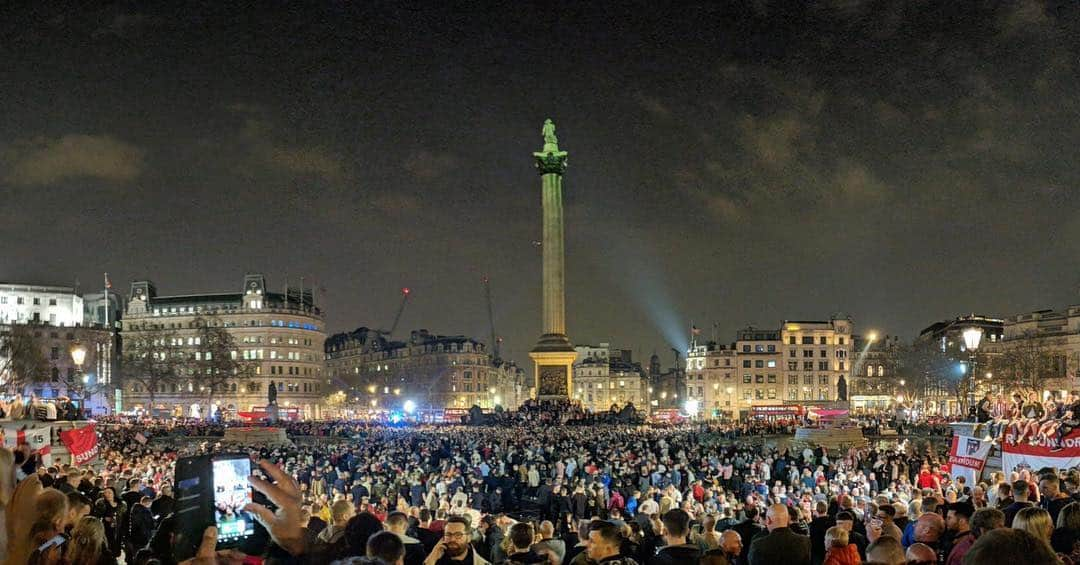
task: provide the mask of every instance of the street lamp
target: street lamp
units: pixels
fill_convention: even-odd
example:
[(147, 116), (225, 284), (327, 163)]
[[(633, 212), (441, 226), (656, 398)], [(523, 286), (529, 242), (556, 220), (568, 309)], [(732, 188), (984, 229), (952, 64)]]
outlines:
[(76, 340), (72, 345), (70, 349), (70, 353), (73, 361), (76, 366), (76, 371), (83, 383), (82, 390), (81, 412), (86, 409), (86, 384), (89, 380), (82, 373), (82, 367), (85, 361), (87, 350), (85, 346), (80, 341)]
[(976, 415), (975, 406), (976, 397), (975, 386), (975, 370), (976, 352), (981, 342), (984, 332), (982, 328), (973, 326), (963, 330), (962, 335), (965, 345), (970, 357), (969, 370), (967, 374), (969, 381), (969, 416), (973, 417)]
[(728, 396), (728, 403), (729, 411), (731, 414), (731, 419), (734, 420), (735, 408), (733, 405), (733, 396), (734, 388), (730, 386), (726, 387), (726, 392)]

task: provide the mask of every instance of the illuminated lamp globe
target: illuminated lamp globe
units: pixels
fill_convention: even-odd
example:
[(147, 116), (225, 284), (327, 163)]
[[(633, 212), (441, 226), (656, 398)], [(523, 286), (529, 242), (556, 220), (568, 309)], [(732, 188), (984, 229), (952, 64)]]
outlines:
[(416, 403), (411, 400), (405, 400), (403, 407), (405, 414), (411, 414), (415, 412), (416, 408)]
[(976, 327), (970, 327), (962, 331), (965, 346), (967, 350), (972, 351), (977, 350), (981, 342), (984, 332), (982, 328)]

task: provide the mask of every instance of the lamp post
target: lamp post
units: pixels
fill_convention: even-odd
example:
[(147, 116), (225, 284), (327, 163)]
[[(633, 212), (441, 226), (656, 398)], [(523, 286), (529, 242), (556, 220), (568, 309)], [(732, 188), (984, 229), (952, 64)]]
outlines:
[(80, 341), (76, 340), (72, 345), (70, 349), (70, 353), (73, 361), (76, 366), (76, 378), (82, 382), (82, 396), (81, 400), (80, 413), (85, 413), (87, 400), (87, 389), (88, 378), (84, 376), (82, 367), (86, 357), (87, 349)]
[(969, 354), (970, 360), (967, 374), (969, 381), (969, 405), (968, 409), (969, 415), (974, 421), (975, 413), (975, 404), (976, 400), (975, 381), (976, 372), (975, 370), (976, 352), (981, 342), (984, 331), (982, 328), (973, 326), (963, 330), (962, 334), (966, 348)]
[(735, 421), (735, 408), (733, 404), (733, 397), (734, 387), (728, 386), (726, 390), (728, 397), (728, 405), (730, 416), (731, 421)]

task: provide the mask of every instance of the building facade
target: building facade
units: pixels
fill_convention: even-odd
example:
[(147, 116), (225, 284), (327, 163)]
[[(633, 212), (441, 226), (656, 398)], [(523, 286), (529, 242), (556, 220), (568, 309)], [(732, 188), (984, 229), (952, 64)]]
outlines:
[(686, 383), (685, 398), (697, 408), (698, 416), (706, 418), (734, 417), (738, 390), (736, 377), (739, 373), (738, 359), (734, 348), (710, 342), (706, 344), (692, 344), (688, 351), (686, 365)]
[[(20, 393), (46, 399), (68, 397), (86, 406), (94, 414), (106, 414), (111, 412), (118, 343), (114, 331), (86, 314), (84, 310), (85, 300), (74, 287), (12, 283), (0, 283), (0, 338), (6, 339), (13, 331), (21, 330), (29, 333), (37, 343), (46, 362), (42, 374), (33, 376)], [(6, 386), (12, 377), (5, 358), (0, 357), (0, 385)], [(77, 344), (87, 351), (82, 366), (76, 365), (71, 352)]]
[(225, 328), (235, 342), (231, 355), (251, 366), (251, 375), (228, 383), (213, 392), (213, 403), (193, 368), (181, 366), (181, 375), (174, 381), (160, 384), (154, 394), (154, 406), (149, 406), (150, 393), (126, 373), (120, 403), (126, 411), (138, 411), (181, 416), (203, 417), (219, 413), (225, 417), (235, 417), (241, 412), (260, 412), (266, 409), (270, 384), (277, 388), (277, 405), (283, 418), (322, 418), (325, 396), (329, 391), (324, 371), (324, 353), (325, 330), (322, 314), (309, 291), (286, 288), (284, 293), (269, 292), (264, 275), (247, 274), (238, 292), (168, 296), (159, 296), (151, 281), (133, 282), (120, 333), (124, 343), (152, 339), (157, 335), (173, 335), (186, 360), (194, 361), (202, 358), (198, 319)]
[(408, 401), (418, 409), (467, 409), (475, 405), (485, 409), (494, 409), (496, 405), (513, 410), (531, 394), (522, 369), (515, 364), (501, 361), (494, 364), (484, 344), (474, 339), (463, 336), (444, 336), (432, 334), (423, 329), (411, 332), (408, 341), (393, 341), (382, 332), (363, 327), (353, 331), (332, 335), (326, 342), (325, 357), (329, 377), (343, 388), (349, 403), (361, 409), (378, 410), (404, 410)]
[(908, 384), (903, 378), (900, 365), (902, 347), (898, 337), (887, 335), (883, 337), (858, 335), (854, 337), (854, 365), (851, 382), (851, 408), (855, 413), (876, 412), (887, 410), (910, 400), (905, 388)]
[(83, 299), (73, 287), (8, 283), (0, 283), (0, 324), (43, 324), (56, 327), (70, 327), (84, 325), (84, 312)]
[(1080, 306), (1070, 306), (1063, 311), (1043, 310), (1014, 316), (1004, 320), (1000, 361), (994, 369), (996, 380), (991, 374), (986, 383), (993, 389), (995, 381), (1003, 388), (1019, 387), (1036, 390), (1042, 394), (1044, 399), (1055, 393), (1060, 399), (1070, 392), (1080, 389)]
[(572, 398), (580, 403), (584, 409), (593, 412), (609, 411), (613, 407), (620, 409), (630, 403), (639, 410), (646, 410), (648, 403), (648, 381), (640, 364), (633, 361), (631, 351), (612, 349), (608, 343), (602, 343), (598, 346), (574, 346), (578, 356), (573, 365), (574, 375), (574, 389)]
[[(921, 331), (912, 346), (917, 350), (922, 350), (924, 356), (935, 355), (939, 357), (934, 373), (921, 380), (923, 384), (920, 391), (909, 390), (915, 397), (920, 409), (928, 414), (952, 415), (961, 414), (964, 408), (961, 397), (966, 396), (962, 390), (968, 371), (974, 371), (979, 379), (984, 379), (1001, 356), (1005, 334), (1003, 319), (973, 313), (934, 323)], [(978, 349), (973, 352), (967, 350), (963, 334), (965, 330), (973, 327), (983, 330), (982, 338)]]

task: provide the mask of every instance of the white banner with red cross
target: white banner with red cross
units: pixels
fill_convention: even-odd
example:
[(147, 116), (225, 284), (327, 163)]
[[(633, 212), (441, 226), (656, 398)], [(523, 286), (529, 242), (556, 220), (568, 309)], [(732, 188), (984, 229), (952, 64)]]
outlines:
[(43, 465), (48, 466), (52, 465), (51, 448), (51, 426), (40, 426), (23, 430), (21, 426), (9, 425), (2, 425), (0, 429), (0, 435), (3, 439), (3, 446), (10, 449), (14, 450), (21, 445), (28, 445), (32, 452), (40, 455)]

